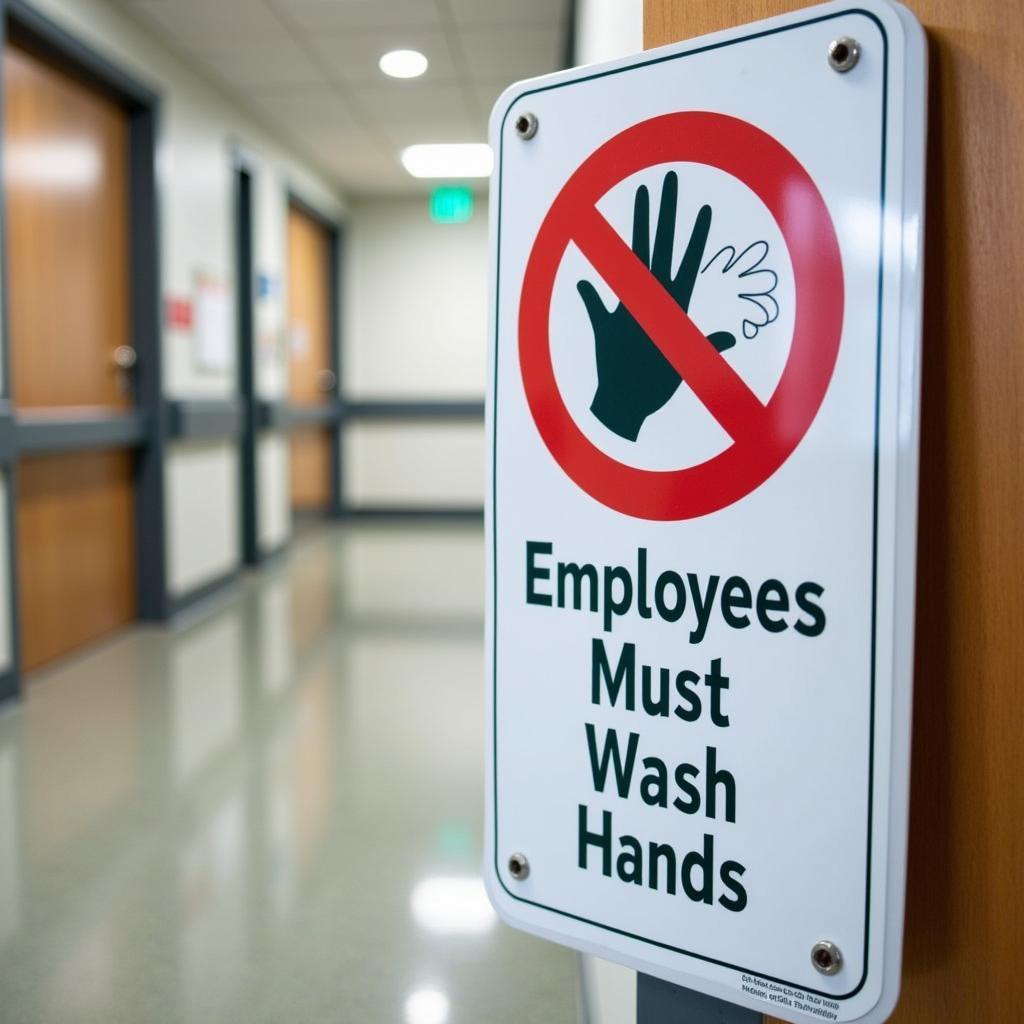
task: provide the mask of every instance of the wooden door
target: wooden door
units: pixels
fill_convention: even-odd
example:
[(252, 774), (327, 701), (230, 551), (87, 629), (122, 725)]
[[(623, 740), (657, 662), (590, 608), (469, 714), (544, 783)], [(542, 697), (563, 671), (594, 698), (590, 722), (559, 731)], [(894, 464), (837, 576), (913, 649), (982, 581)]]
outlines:
[(112, 358), (116, 347), (131, 343), (126, 273), (128, 266), (128, 124), (123, 110), (57, 69), (23, 51), (8, 46), (4, 57), (5, 131), (9, 307), (14, 401), (19, 410), (60, 407), (127, 408), (133, 401)]
[[(4, 147), (7, 229), (7, 271), (13, 402), (20, 418), (66, 418), (97, 411), (116, 412), (132, 405), (132, 396), (112, 359), (115, 348), (131, 343), (128, 289), (128, 126), (126, 114), (111, 101), (59, 69), (25, 51), (8, 46), (4, 53)], [(16, 523), (19, 570), (19, 602), (23, 663), (30, 670), (132, 619), (135, 613), (133, 455), (122, 450), (23, 459), (18, 465)]]
[[(333, 359), (331, 349), (330, 302), (330, 239), (325, 228), (302, 210), (291, 206), (288, 219), (288, 282), (289, 400), (297, 406), (321, 405), (334, 397)], [(332, 448), (329, 428), (317, 426), (294, 429), (291, 438), (291, 490), (293, 507), (302, 510), (324, 510), (330, 505)]]
[[(994, 0), (908, 0), (929, 35), (930, 92), (919, 555), (913, 756), (908, 889), (902, 994), (893, 1024), (1014, 1024), (1024, 1018), (1024, 961), (1015, 934), (1024, 913), (1024, 704), (1019, 689), (1024, 670), (1024, 549), (1019, 521), (1024, 502), (1024, 344), (1024, 63), (1019, 58), (1024, 38), (1019, 8)], [(645, 45), (652, 47), (806, 6), (790, 0), (645, 0)]]

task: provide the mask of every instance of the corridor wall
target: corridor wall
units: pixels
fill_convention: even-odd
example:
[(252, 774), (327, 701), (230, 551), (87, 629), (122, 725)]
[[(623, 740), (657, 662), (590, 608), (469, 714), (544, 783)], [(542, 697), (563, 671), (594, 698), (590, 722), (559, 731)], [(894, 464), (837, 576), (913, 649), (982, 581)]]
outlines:
[[(486, 369), (488, 258), (486, 198), (477, 195), (472, 219), (461, 224), (441, 224), (431, 221), (426, 195), (416, 198), (353, 201), (347, 222), (342, 374), (342, 395), (358, 414), (345, 426), (343, 454), (346, 505), (355, 510), (381, 509), (466, 511), (483, 507), (484, 451), (482, 407)], [(386, 405), (398, 405), (395, 416), (384, 415)]]

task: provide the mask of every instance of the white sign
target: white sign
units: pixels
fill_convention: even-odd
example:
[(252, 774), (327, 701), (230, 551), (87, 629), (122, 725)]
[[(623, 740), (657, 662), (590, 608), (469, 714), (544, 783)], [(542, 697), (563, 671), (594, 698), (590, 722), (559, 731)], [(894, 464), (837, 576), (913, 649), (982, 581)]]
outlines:
[(924, 33), (905, 8), (881, 0), (827, 5), (613, 62), (518, 84), (505, 92), (492, 114), (492, 322), (488, 431), (492, 457), (489, 496), (487, 877), (491, 899), (505, 920), (522, 929), (789, 1021), (883, 1021), (898, 996), (904, 892), (916, 517), (925, 57)]
[(195, 341), (195, 364), (201, 370), (220, 373), (230, 370), (234, 364), (234, 341), (232, 311), (229, 289), (222, 280), (197, 274), (196, 285), (194, 337)]

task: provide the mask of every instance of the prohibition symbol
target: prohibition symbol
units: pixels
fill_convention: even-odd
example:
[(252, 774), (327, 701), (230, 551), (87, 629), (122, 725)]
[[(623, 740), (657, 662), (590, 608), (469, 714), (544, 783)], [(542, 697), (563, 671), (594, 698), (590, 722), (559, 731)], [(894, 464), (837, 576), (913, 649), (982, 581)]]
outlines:
[[(579, 166), (556, 197), (539, 230), (526, 267), (519, 311), (519, 357), (527, 403), (543, 441), (564, 472), (586, 493), (609, 508), (641, 519), (666, 521), (696, 518), (729, 506), (762, 485), (787, 460), (810, 428), (826, 393), (835, 366), (843, 322), (844, 292), (842, 266), (835, 230), (823, 198), (807, 171), (783, 145), (764, 131), (737, 118), (711, 112), (677, 112), (642, 121), (608, 140)], [(767, 403), (762, 402), (599, 211), (596, 202), (623, 179), (654, 165), (689, 162), (714, 167), (744, 183), (763, 203), (779, 227), (791, 260), (796, 295), (793, 336), (779, 382)], [(673, 471), (642, 469), (619, 462), (598, 448), (582, 431), (568, 411), (555, 379), (548, 326), (555, 277), (570, 242), (578, 247), (675, 371), (732, 439), (727, 449), (702, 463)]]

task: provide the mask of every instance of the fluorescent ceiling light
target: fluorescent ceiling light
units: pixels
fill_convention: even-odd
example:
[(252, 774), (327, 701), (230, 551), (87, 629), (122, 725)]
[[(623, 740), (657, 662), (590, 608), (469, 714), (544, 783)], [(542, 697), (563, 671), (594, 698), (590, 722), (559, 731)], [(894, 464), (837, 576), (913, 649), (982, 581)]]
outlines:
[(489, 177), (493, 164), (493, 156), (490, 146), (484, 143), (455, 143), (451, 144), (418, 144), (407, 147), (401, 151), (401, 161), (408, 173), (417, 178), (438, 178), (459, 179)]
[(429, 63), (425, 55), (418, 51), (407, 49), (400, 49), (384, 53), (379, 60), (379, 67), (382, 72), (389, 76), (403, 79), (414, 78), (421, 75), (427, 70)]

